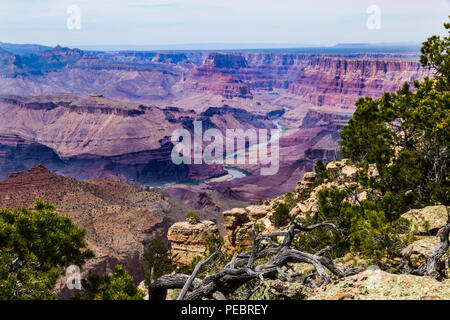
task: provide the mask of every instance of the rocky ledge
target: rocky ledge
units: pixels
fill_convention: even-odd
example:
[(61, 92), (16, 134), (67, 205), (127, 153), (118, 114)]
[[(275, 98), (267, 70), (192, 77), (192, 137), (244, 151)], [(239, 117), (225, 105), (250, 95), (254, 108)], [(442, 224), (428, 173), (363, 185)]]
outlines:
[(205, 248), (205, 241), (207, 237), (213, 234), (219, 234), (218, 228), (214, 222), (210, 221), (204, 221), (186, 220), (188, 221), (179, 222), (174, 224), (169, 228), (167, 237), (171, 244), (171, 250), (173, 262), (179, 265), (188, 265), (194, 257), (203, 255)]
[(450, 299), (450, 280), (446, 280), (441, 282), (429, 277), (425, 277), (410, 275), (397, 275), (374, 269), (375, 270), (368, 270), (357, 275), (346, 278), (322, 289), (319, 289), (307, 299), (314, 300), (391, 300), (446, 300)]

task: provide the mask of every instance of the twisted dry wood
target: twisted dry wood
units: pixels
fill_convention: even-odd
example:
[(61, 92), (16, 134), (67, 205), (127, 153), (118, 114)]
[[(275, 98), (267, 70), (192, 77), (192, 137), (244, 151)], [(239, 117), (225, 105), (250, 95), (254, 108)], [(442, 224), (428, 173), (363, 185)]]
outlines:
[(438, 248), (432, 256), (428, 258), (426, 262), (416, 270), (412, 270), (411, 274), (423, 276), (429, 276), (434, 278), (438, 278), (437, 266), (438, 262), (446, 253), (450, 246), (449, 236), (450, 232), (450, 221), (444, 229), (440, 237), (440, 244)]
[[(336, 226), (330, 223), (322, 223), (304, 226), (295, 221), (290, 226), (287, 231), (267, 234), (255, 237), (252, 250), (235, 255), (230, 262), (221, 270), (213, 275), (209, 275), (201, 281), (195, 278), (199, 268), (190, 276), (179, 274), (167, 275), (160, 278), (150, 285), (149, 292), (149, 300), (161, 300), (166, 298), (167, 289), (184, 288), (185, 293), (191, 291), (185, 296), (179, 296), (188, 300), (198, 300), (204, 298), (222, 298), (233, 293), (244, 284), (253, 279), (260, 279), (262, 283), (266, 279), (285, 279), (288, 275), (281, 269), (291, 263), (297, 263), (301, 262), (311, 264), (315, 267), (320, 279), (319, 285), (331, 283), (331, 278), (326, 268), (335, 276), (342, 277), (360, 272), (362, 269), (358, 268), (346, 270), (336, 264), (331, 260), (321, 255), (331, 249), (327, 247), (316, 254), (312, 254), (291, 248), (295, 235), (300, 232), (308, 232), (317, 228), (330, 227), (337, 230)], [(277, 247), (266, 247), (260, 248), (261, 243), (265, 240), (271, 241), (272, 237), (284, 237), (283, 243)], [(255, 266), (256, 259), (272, 256), (267, 263)], [(213, 257), (209, 257), (206, 261), (210, 261)]]

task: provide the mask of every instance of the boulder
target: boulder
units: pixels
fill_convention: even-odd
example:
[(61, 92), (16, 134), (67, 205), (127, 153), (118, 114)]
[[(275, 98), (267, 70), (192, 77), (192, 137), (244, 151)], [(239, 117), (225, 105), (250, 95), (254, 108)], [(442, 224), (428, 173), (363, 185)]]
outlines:
[(354, 166), (348, 165), (347, 165), (342, 168), (342, 173), (344, 176), (346, 181), (353, 182), (358, 182), (358, 168)]
[(246, 211), (247, 209), (249, 219), (253, 221), (257, 220), (266, 216), (271, 209), (271, 207), (270, 206), (262, 205), (252, 205), (254, 206), (250, 206), (246, 207)]
[(429, 277), (425, 277), (410, 275), (400, 275), (388, 273), (380, 270), (369, 269), (356, 275), (338, 280), (324, 288), (320, 288), (312, 295), (307, 299), (314, 300), (450, 300), (450, 280), (445, 280), (441, 282)]
[(427, 234), (436, 235), (439, 230), (440, 229), (447, 225), (448, 215), (448, 207), (441, 205), (436, 206), (430, 206), (420, 209), (413, 209), (400, 216), (408, 220), (412, 223), (412, 228), (413, 232), (417, 227), (417, 232), (423, 234)]
[(317, 197), (313, 196), (304, 201), (297, 203), (294, 207), (289, 213), (290, 217), (305, 217), (308, 213), (313, 214), (317, 211), (318, 211), (318, 204)]
[(358, 182), (358, 168), (350, 164), (349, 160), (347, 159), (343, 159), (340, 161), (329, 162), (326, 167), (327, 172), (329, 176), (330, 176), (334, 179), (335, 178), (339, 178), (347, 182)]
[[(427, 259), (433, 255), (438, 248), (440, 243), (440, 239), (438, 237), (431, 236), (425, 237), (419, 240), (414, 242), (402, 250), (402, 255), (409, 260), (412, 265), (418, 267), (422, 265)], [(449, 252), (443, 258), (445, 259), (449, 257)]]
[(306, 172), (303, 177), (303, 181), (314, 182), (316, 177), (316, 173), (314, 172)]
[(270, 280), (266, 281), (264, 286), (263, 286), (254, 293), (250, 300), (303, 300), (313, 293), (313, 290), (301, 284), (293, 282), (294, 283), (280, 281), (276, 280)]
[(219, 234), (218, 228), (214, 222), (210, 221), (201, 221), (195, 224), (190, 221), (184, 221), (173, 224), (169, 229), (167, 237), (171, 244), (172, 257), (173, 262), (179, 265), (188, 265), (195, 256), (201, 256), (204, 252), (205, 248), (204, 243), (207, 237), (213, 234)]
[(248, 213), (246, 209), (244, 208), (233, 208), (235, 209), (228, 210), (223, 212), (224, 226), (228, 229), (233, 229), (242, 224), (249, 221)]

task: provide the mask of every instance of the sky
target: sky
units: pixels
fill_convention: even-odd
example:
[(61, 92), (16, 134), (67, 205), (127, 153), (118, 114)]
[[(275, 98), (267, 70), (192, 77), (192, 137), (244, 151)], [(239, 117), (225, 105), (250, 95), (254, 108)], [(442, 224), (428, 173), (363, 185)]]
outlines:
[[(444, 34), (443, 23), (447, 21), (450, 13), (450, 0), (0, 0), (0, 41), (14, 43), (36, 43), (53, 46), (57, 45), (72, 46), (115, 45), (159, 45), (205, 43), (251, 43), (281, 45), (289, 44), (294, 45), (323, 46), (345, 43), (411, 42), (422, 42), (432, 34)], [(67, 12), (75, 6), (76, 10)], [(368, 14), (368, 8), (373, 8)]]

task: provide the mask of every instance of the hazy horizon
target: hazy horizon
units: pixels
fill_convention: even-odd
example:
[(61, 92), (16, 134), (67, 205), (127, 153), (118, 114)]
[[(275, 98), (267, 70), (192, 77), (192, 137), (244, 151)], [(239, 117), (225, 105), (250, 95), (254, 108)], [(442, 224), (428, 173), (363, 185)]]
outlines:
[[(198, 44), (232, 44), (245, 46), (263, 44), (276, 48), (293, 47), (315, 47), (332, 46), (339, 43), (422, 42), (430, 35), (443, 33), (442, 24), (447, 20), (450, 4), (448, 0), (411, 1), (401, 0), (396, 1), (382, 0), (345, 0), (338, 2), (331, 0), (323, 0), (319, 6), (315, 0), (280, 0), (276, 2), (265, 0), (133, 0), (126, 1), (112, 0), (89, 1), (85, 0), (4, 0), (0, 4), (0, 41), (8, 43), (32, 43), (50, 46), (60, 45), (71, 47), (108, 46), (174, 46)], [(375, 28), (368, 28), (368, 22), (374, 14), (379, 14), (379, 26)], [(79, 13), (76, 24), (69, 28), (67, 22)]]

